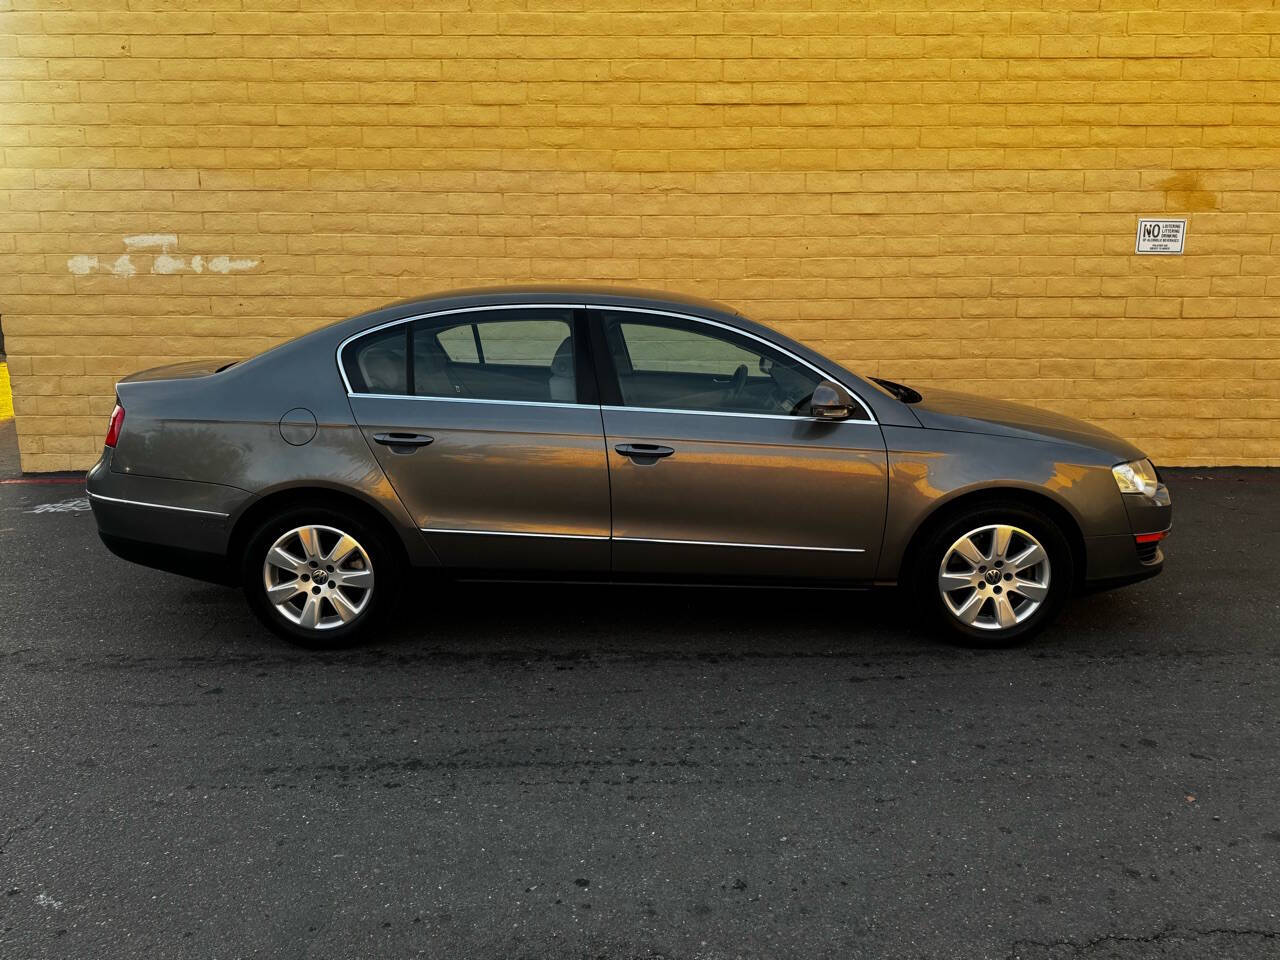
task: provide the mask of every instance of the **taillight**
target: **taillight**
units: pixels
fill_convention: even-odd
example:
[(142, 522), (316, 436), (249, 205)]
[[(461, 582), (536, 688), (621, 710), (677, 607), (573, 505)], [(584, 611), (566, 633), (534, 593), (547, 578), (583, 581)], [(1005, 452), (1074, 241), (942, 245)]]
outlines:
[(105, 446), (115, 448), (124, 422), (125, 412), (124, 408), (117, 402), (112, 412), (106, 437), (104, 442)]

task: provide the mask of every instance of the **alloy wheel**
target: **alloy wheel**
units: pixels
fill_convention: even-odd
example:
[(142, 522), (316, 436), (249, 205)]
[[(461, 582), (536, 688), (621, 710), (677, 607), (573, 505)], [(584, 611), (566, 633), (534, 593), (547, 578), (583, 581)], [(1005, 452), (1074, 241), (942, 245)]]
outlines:
[(950, 614), (963, 624), (985, 630), (997, 631), (1011, 628), (1031, 617), (1045, 602), (1049, 594), (1051, 570), (1047, 551), (1035, 537), (1022, 528), (1005, 524), (993, 524), (976, 528), (958, 538), (945, 553), (937, 577), (938, 590)]
[(374, 571), (367, 551), (354, 537), (332, 526), (308, 525), (294, 528), (281, 535), (267, 551), (262, 570), (263, 582), (268, 600), (285, 620), (307, 629), (322, 630), (337, 628), (352, 622), (367, 608), (373, 595)]

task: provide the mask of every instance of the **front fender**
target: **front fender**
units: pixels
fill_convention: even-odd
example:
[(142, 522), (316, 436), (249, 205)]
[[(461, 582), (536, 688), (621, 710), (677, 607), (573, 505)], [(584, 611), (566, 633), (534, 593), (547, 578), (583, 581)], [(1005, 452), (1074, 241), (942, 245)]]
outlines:
[(1105, 452), (1078, 445), (938, 430), (884, 427), (888, 453), (889, 486), (884, 543), (876, 579), (895, 581), (914, 534), (928, 521), (960, 499), (973, 494), (1015, 490), (1021, 494), (1041, 497), (1063, 509), (1075, 522), (1083, 539), (1129, 533), (1129, 520), (1111, 472), (1111, 458)]

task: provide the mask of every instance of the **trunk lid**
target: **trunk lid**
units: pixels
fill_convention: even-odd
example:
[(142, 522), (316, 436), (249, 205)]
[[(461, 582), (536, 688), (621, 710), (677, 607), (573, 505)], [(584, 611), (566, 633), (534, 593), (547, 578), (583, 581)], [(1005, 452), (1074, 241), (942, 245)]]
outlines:
[(136, 372), (121, 379), (120, 383), (136, 383), (140, 382), (181, 380), (209, 376), (228, 366), (233, 361), (226, 359), (193, 361), (156, 367)]

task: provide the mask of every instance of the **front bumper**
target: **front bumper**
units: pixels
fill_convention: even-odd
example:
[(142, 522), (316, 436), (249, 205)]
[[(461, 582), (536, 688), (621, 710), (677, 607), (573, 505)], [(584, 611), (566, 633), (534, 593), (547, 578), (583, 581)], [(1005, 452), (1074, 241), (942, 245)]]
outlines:
[(1086, 538), (1087, 564), (1086, 587), (1092, 589), (1108, 588), (1153, 577), (1163, 570), (1164, 555), (1160, 547), (1161, 540), (1152, 539), (1153, 535), (1169, 533), (1172, 521), (1171, 499), (1167, 486), (1161, 482), (1152, 497), (1133, 494), (1122, 494), (1131, 532), (1127, 534)]
[(131, 561), (185, 575), (223, 582), (230, 576), (225, 559), (234, 516), (252, 496), (246, 491), (224, 485), (132, 475), (111, 470), (111, 450), (107, 448), (97, 465), (89, 471), (86, 481), (90, 505), (103, 542), (116, 554)]

